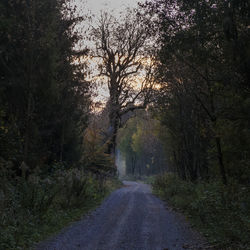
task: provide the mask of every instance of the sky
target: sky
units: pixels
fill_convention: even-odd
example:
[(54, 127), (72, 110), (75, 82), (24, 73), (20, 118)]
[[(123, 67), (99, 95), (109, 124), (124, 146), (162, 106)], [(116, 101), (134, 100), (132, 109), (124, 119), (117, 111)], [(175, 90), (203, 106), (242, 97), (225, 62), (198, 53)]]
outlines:
[[(119, 16), (119, 13), (124, 11), (127, 8), (133, 8), (138, 6), (136, 2), (143, 2), (146, 0), (71, 0), (71, 4), (76, 6), (77, 8), (77, 12), (80, 16), (85, 14), (90, 15), (94, 14), (96, 21), (100, 16), (101, 11), (106, 11), (110, 13), (115, 16)], [(104, 83), (104, 85), (98, 87), (97, 90), (97, 95), (98, 96), (94, 97), (94, 101), (99, 102), (103, 102), (107, 101), (109, 95), (107, 87)], [(86, 41), (85, 40), (82, 44), (86, 45)], [(96, 67), (94, 62), (92, 67)], [(89, 44), (88, 47), (91, 47), (91, 44)], [(79, 45), (80, 47), (81, 45), (81, 41)], [(81, 24), (80, 27), (77, 27), (81, 29)], [(91, 20), (94, 21), (95, 23), (95, 20)]]
[(119, 12), (126, 8), (127, 7), (136, 7), (137, 5), (137, 0), (73, 0), (77, 6), (79, 10), (83, 11), (90, 10), (93, 14), (97, 14), (100, 13), (101, 10), (107, 10), (110, 12)]

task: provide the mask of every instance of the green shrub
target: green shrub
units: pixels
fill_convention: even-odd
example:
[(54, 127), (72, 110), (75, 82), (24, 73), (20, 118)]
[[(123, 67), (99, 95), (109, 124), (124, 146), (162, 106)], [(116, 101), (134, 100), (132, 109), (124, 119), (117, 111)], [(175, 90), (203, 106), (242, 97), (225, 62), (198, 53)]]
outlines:
[(11, 182), (8, 174), (5, 174), (1, 180), (0, 193), (0, 249), (26, 249), (34, 243), (61, 229), (69, 223), (81, 217), (85, 212), (94, 207), (100, 202), (111, 189), (118, 187), (118, 183), (112, 179), (106, 181), (102, 181), (102, 190), (100, 190), (100, 185), (99, 180), (79, 169), (71, 169), (66, 171), (57, 170), (45, 178), (41, 178), (39, 173), (34, 173), (26, 180), (23, 178), (16, 178), (16, 180)]
[(247, 247), (250, 243), (249, 234), (250, 236), (250, 214), (249, 210), (250, 204), (250, 191), (249, 187), (244, 187), (237, 183), (230, 182), (229, 186), (225, 186), (218, 182), (202, 183), (193, 184), (193, 183), (181, 180), (176, 175), (167, 173), (156, 178), (153, 187), (154, 192), (164, 199), (168, 201), (174, 208), (181, 209), (185, 214), (191, 218), (192, 223), (196, 225), (208, 238), (212, 242), (217, 244), (220, 249), (248, 249)]

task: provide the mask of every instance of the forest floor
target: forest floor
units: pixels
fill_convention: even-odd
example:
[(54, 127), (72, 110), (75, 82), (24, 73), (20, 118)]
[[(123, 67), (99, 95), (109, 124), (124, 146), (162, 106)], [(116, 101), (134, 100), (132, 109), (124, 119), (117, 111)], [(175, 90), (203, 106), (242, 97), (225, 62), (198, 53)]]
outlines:
[(186, 220), (184, 216), (171, 210), (170, 208), (166, 208), (165, 204), (151, 193), (151, 189), (149, 185), (135, 182), (123, 181), (124, 186), (111, 194), (102, 204), (99, 208), (80, 221), (73, 224), (54, 237), (37, 245), (36, 250), (77, 250), (81, 249), (92, 250), (118, 250), (122, 249), (133, 250), (158, 250), (195, 249), (208, 249), (206, 242), (199, 233), (194, 231)]

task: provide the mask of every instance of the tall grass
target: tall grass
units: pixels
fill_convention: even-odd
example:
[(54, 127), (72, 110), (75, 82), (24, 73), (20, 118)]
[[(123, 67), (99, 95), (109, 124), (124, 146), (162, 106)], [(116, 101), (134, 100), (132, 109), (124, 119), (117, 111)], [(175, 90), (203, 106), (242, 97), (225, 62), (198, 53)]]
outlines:
[(231, 182), (227, 187), (218, 182), (200, 182), (196, 184), (179, 179), (176, 175), (168, 173), (157, 177), (154, 182), (153, 187), (154, 192), (167, 201), (175, 208), (179, 209), (184, 212), (194, 225), (204, 233), (212, 244), (217, 249), (230, 249), (234, 250), (239, 249), (250, 249), (250, 188), (239, 184), (240, 183)]
[(86, 212), (98, 204), (103, 199), (110, 189), (114, 187), (113, 180), (107, 180), (101, 183), (92, 176), (80, 170), (74, 169), (65, 171), (56, 171), (48, 177), (42, 178), (35, 174), (29, 176), (28, 180), (20, 177), (13, 180), (7, 176), (1, 176), (0, 193), (0, 249), (28, 249), (35, 242), (39, 241), (52, 233), (56, 232), (69, 223), (81, 217)]

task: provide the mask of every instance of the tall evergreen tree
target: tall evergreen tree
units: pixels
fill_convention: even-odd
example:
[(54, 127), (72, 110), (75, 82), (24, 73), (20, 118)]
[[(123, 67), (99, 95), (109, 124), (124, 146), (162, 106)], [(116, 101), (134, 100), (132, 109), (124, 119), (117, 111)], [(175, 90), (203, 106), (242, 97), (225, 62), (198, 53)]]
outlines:
[[(86, 126), (90, 103), (89, 92), (89, 84), (85, 79), (85, 71), (81, 65), (76, 65), (75, 61), (78, 54), (74, 50), (74, 46), (79, 38), (73, 29), (79, 18), (75, 18), (71, 9), (67, 7), (66, 0), (31, 0), (29, 1), (1, 1), (0, 6), (1, 11), (0, 18), (0, 66), (1, 70), (0, 74), (0, 112), (1, 126), (0, 135), (1, 139), (0, 146), (1, 150), (0, 155), (5, 160), (13, 161), (16, 167), (20, 166), (21, 162), (25, 162), (30, 168), (46, 164), (50, 164), (55, 161), (73, 162), (80, 158), (79, 154), (81, 145), (81, 134)], [(81, 56), (87, 53), (82, 51)]]

